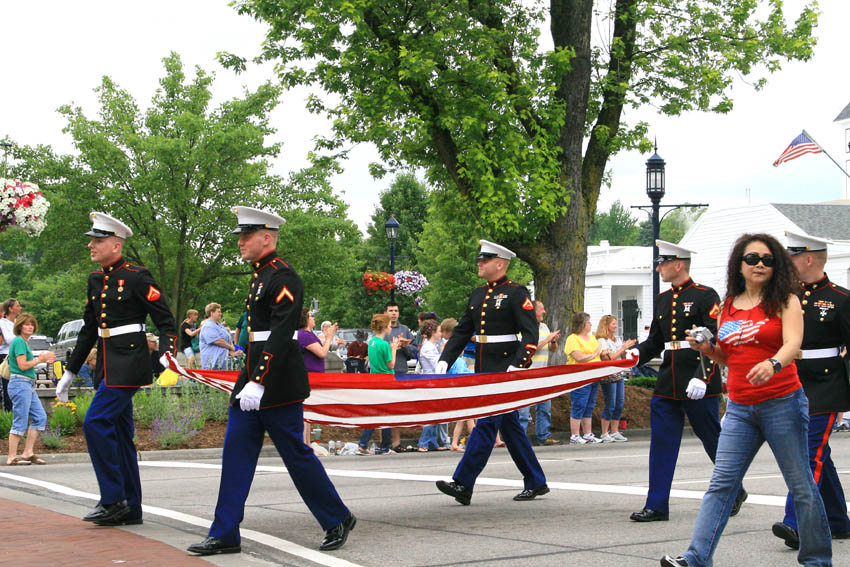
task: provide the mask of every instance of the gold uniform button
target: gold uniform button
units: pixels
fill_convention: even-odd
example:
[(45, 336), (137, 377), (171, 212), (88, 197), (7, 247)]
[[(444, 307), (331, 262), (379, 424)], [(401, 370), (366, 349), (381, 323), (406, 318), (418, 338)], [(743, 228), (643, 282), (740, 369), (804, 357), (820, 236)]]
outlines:
[(672, 326), (671, 331), (675, 332), (677, 330), (675, 329), (677, 328), (673, 327)]
[(672, 311), (672, 315), (676, 315), (677, 311), (675, 309), (673, 310)]
[(265, 368), (262, 364), (259, 368), (261, 370), (263, 370)]
[(266, 355), (265, 357), (264, 355), (264, 359), (267, 360), (269, 359), (269, 356)]
[(807, 303), (807, 300), (804, 299), (802, 302), (803, 305), (807, 305), (808, 301)]
[(676, 299), (678, 298), (678, 294), (673, 294), (673, 298)]
[(812, 295), (811, 294), (811, 291), (807, 291), (809, 290), (805, 291), (805, 295), (808, 296)]
[(249, 332), (251, 332), (251, 328), (249, 325), (247, 328), (248, 333)]
[[(105, 292), (104, 294), (103, 292), (101, 295), (102, 298), (105, 298), (106, 296)], [(94, 300), (94, 297), (93, 298)]]
[(108, 281), (109, 280), (109, 276), (108, 275), (103, 278)]
[(248, 315), (247, 320), (250, 321), (251, 319), (250, 315), (249, 317)]
[(673, 340), (677, 340), (677, 336), (675, 334), (671, 336), (672, 341)]
[(822, 323), (824, 320), (824, 318), (822, 317), (819, 319)]
[(685, 313), (685, 316), (688, 317), (689, 315), (689, 313)]
[(672, 307), (673, 306), (675, 307), (677, 304), (677, 302), (673, 301), (672, 303)]
[(102, 309), (105, 309), (106, 305), (104, 304), (102, 304)]
[(101, 313), (101, 318), (105, 318), (106, 316), (106, 314), (105, 313)]
[(107, 326), (105, 322), (102, 323), (102, 328), (106, 328)]
[(660, 315), (659, 314), (658, 319), (662, 319), (663, 317), (664, 316)]
[(675, 318), (671, 320), (671, 323), (676, 323), (676, 319)]
[(829, 373), (829, 369), (824, 369), (825, 374), (826, 373)]

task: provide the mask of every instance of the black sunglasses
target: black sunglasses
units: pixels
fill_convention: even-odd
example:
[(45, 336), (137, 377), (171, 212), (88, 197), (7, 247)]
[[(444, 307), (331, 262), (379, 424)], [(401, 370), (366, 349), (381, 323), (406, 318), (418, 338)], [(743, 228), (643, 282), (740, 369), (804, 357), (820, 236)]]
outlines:
[(747, 254), (742, 257), (742, 261), (748, 265), (755, 266), (761, 261), (765, 267), (773, 267), (775, 263), (775, 257), (770, 254), (765, 254), (764, 256), (760, 256), (756, 253), (752, 252)]

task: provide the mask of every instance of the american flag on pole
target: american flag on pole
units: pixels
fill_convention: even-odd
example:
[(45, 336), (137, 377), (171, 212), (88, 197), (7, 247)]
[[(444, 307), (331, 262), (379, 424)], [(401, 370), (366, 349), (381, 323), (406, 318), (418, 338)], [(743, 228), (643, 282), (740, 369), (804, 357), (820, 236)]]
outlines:
[[(547, 400), (629, 368), (635, 364), (636, 359), (621, 360), (539, 368), (511, 372), (456, 375), (423, 375), (415, 374), (399, 377), (389, 374), (309, 373), (311, 395), (304, 403), (304, 420), (313, 423), (359, 428), (410, 427), (484, 417), (508, 412)], [(181, 367), (169, 353), (170, 369), (182, 376), (227, 392), (231, 392), (239, 372), (226, 371), (188, 370)]]
[(792, 140), (790, 144), (773, 164), (774, 168), (784, 162), (790, 161), (806, 154), (810, 154), (822, 153), (821, 148), (804, 132)]

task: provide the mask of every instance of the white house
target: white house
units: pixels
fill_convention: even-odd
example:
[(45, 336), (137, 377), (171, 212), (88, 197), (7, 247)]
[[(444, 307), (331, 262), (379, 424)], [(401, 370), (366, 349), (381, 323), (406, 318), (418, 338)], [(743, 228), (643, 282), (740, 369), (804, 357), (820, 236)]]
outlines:
[[(850, 172), (850, 102), (847, 105), (834, 120), (834, 123), (838, 125), (843, 130), (844, 144), (844, 154), (835, 158), (840, 161), (843, 159), (845, 172)], [(850, 199), (850, 179), (846, 174), (844, 177), (844, 199)]]
[[(826, 269), (831, 280), (844, 287), (850, 287), (850, 200), (816, 204), (766, 204), (724, 209), (708, 209), (685, 234), (679, 244), (696, 252), (692, 259), (691, 274), (695, 281), (714, 288), (722, 298), (725, 294), (727, 261), (734, 242), (743, 233), (768, 233), (785, 244), (785, 230), (833, 240)], [(589, 313), (594, 324), (605, 314), (616, 314), (623, 337), (638, 337), (644, 326), (652, 322), (652, 247), (610, 246), (604, 240), (600, 246), (589, 246), (585, 285), (585, 299), (584, 310)], [(662, 292), (667, 285), (661, 282)]]

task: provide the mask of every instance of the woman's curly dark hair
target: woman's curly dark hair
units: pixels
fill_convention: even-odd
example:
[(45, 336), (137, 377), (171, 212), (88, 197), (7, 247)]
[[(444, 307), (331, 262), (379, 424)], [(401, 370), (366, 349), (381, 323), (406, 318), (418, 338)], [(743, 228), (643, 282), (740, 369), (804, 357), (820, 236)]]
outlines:
[(787, 251), (773, 236), (762, 233), (741, 235), (735, 243), (729, 257), (727, 269), (727, 286), (725, 304), (730, 304), (735, 297), (744, 293), (745, 289), (745, 283), (741, 271), (741, 265), (745, 249), (751, 242), (758, 241), (766, 245), (775, 259), (772, 276), (765, 286), (762, 296), (763, 308), (766, 314), (771, 317), (779, 313), (787, 301), (789, 296), (797, 291), (798, 285), (798, 276), (790, 256)]

